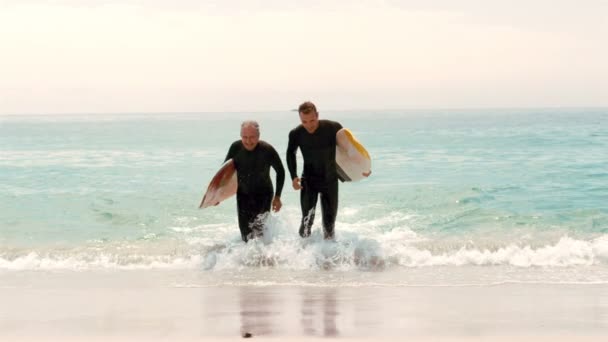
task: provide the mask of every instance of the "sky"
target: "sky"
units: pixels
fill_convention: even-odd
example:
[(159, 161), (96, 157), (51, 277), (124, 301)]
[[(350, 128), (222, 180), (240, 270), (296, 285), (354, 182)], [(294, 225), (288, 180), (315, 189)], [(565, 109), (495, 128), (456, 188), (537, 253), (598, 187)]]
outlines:
[(0, 0), (0, 114), (261, 111), (290, 110), (306, 99), (314, 101), (320, 109), (331, 110), (468, 108), (608, 107), (608, 1), (598, 0), (383, 0), (318, 0), (306, 1), (284, 0), (163, 1), (159, 0)]

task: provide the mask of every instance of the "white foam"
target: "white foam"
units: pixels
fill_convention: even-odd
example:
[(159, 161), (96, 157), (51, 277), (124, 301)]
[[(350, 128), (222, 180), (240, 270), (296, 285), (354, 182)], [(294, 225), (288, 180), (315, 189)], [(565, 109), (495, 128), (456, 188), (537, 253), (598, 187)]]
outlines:
[(452, 266), (475, 265), (510, 265), (520, 267), (545, 266), (560, 266), (592, 265), (596, 263), (595, 254), (593, 250), (593, 242), (577, 240), (564, 236), (556, 244), (535, 248), (528, 245), (522, 246), (511, 244), (494, 250), (462, 247), (458, 250), (432, 254), (430, 250), (419, 249), (411, 245), (393, 246), (391, 257), (397, 260), (399, 265), (412, 267), (448, 265)]
[(117, 270), (167, 269), (191, 269), (198, 268), (201, 262), (201, 257), (197, 255), (186, 257), (177, 257), (169, 255), (145, 256), (147, 255), (124, 255), (100, 254), (43, 256), (35, 252), (30, 252), (29, 254), (12, 259), (0, 257), (0, 269), (9, 270), (90, 270), (110, 269)]
[(298, 207), (285, 207), (281, 213), (270, 215), (263, 238), (246, 244), (241, 241), (236, 218), (232, 224), (211, 222), (201, 224), (196, 217), (183, 217), (176, 219), (180, 226), (168, 228), (176, 233), (164, 241), (162, 235), (150, 233), (147, 239), (125, 245), (107, 244), (91, 241), (89, 245), (72, 249), (8, 251), (0, 251), (0, 270), (85, 269), (206, 269), (212, 271), (238, 270), (246, 268), (271, 268), (281, 270), (309, 270), (330, 269), (338, 271), (377, 270), (392, 268), (455, 266), (511, 266), (519, 268), (588, 266), (608, 264), (608, 234), (589, 240), (565, 236), (548, 238), (544, 245), (527, 236), (509, 241), (494, 239), (488, 242), (464, 240), (447, 243), (429, 236), (425, 236), (409, 227), (418, 219), (415, 215), (397, 212), (388, 213), (382, 217), (348, 223), (339, 221), (336, 226), (336, 242), (323, 241), (321, 223), (316, 221), (311, 237), (302, 240), (297, 232), (300, 218)]
[(602, 236), (597, 238), (592, 241), (592, 249), (593, 253), (599, 262), (600, 261), (606, 263), (608, 262), (608, 235), (604, 235)]
[(349, 208), (345, 208), (340, 212), (341, 216), (345, 216), (349, 217), (354, 216), (360, 211), (358, 210), (360, 209), (351, 207)]

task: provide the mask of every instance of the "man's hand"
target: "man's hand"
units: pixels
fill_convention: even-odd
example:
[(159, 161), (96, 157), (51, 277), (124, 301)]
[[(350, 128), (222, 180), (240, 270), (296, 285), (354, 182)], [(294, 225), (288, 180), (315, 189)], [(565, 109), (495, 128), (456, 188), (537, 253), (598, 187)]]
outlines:
[(302, 186), (300, 182), (300, 178), (299, 177), (295, 177), (292, 182), (292, 187), (293, 185), (294, 190), (299, 190), (303, 187)]
[(279, 212), (282, 206), (282, 203), (279, 196), (275, 196), (273, 199), (272, 204), (272, 210), (275, 212)]

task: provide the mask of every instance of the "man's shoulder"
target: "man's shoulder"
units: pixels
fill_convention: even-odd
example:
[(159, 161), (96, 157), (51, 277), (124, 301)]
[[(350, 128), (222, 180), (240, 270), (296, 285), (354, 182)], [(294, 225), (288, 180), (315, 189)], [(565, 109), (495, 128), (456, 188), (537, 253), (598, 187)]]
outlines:
[(258, 144), (264, 149), (269, 150), (274, 150), (274, 147), (269, 143), (263, 140), (259, 140)]
[(322, 120), (319, 120), (320, 124), (321, 125), (319, 126), (324, 128), (324, 130), (328, 130), (337, 131), (342, 128), (342, 126), (339, 122), (331, 120), (327, 120), (326, 119)]
[(242, 141), (238, 140), (232, 143), (229, 148), (228, 153), (226, 158), (236, 158), (241, 152), (244, 148), (242, 145)]
[(327, 126), (341, 126), (341, 124), (339, 122), (331, 120), (323, 119), (324, 120), (319, 120), (320, 124)]
[(303, 130), (304, 132), (304, 128), (301, 123), (300, 125), (299, 125), (291, 130), (289, 134), (290, 136), (298, 134), (300, 134)]

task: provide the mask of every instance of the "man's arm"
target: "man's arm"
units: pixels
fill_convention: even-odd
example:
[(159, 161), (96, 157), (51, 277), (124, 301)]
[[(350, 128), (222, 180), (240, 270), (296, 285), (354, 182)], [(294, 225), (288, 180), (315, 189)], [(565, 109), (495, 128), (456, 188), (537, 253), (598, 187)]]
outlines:
[(296, 153), (298, 146), (295, 137), (295, 131), (291, 131), (289, 135), (288, 145), (287, 150), (286, 159), (289, 172), (292, 180), (297, 178), (297, 166)]
[(276, 179), (275, 183), (276, 183), (275, 195), (272, 201), (271, 205), (274, 212), (279, 212), (282, 206), (282, 203), (280, 198), (285, 179), (285, 171), (283, 165), (279, 156), (275, 149), (271, 145), (271, 165), (274, 169), (276, 173)]
[(276, 150), (271, 147), (271, 165), (276, 173), (276, 185), (275, 196), (280, 198), (283, 189), (285, 178), (285, 170), (283, 166), (282, 162)]

